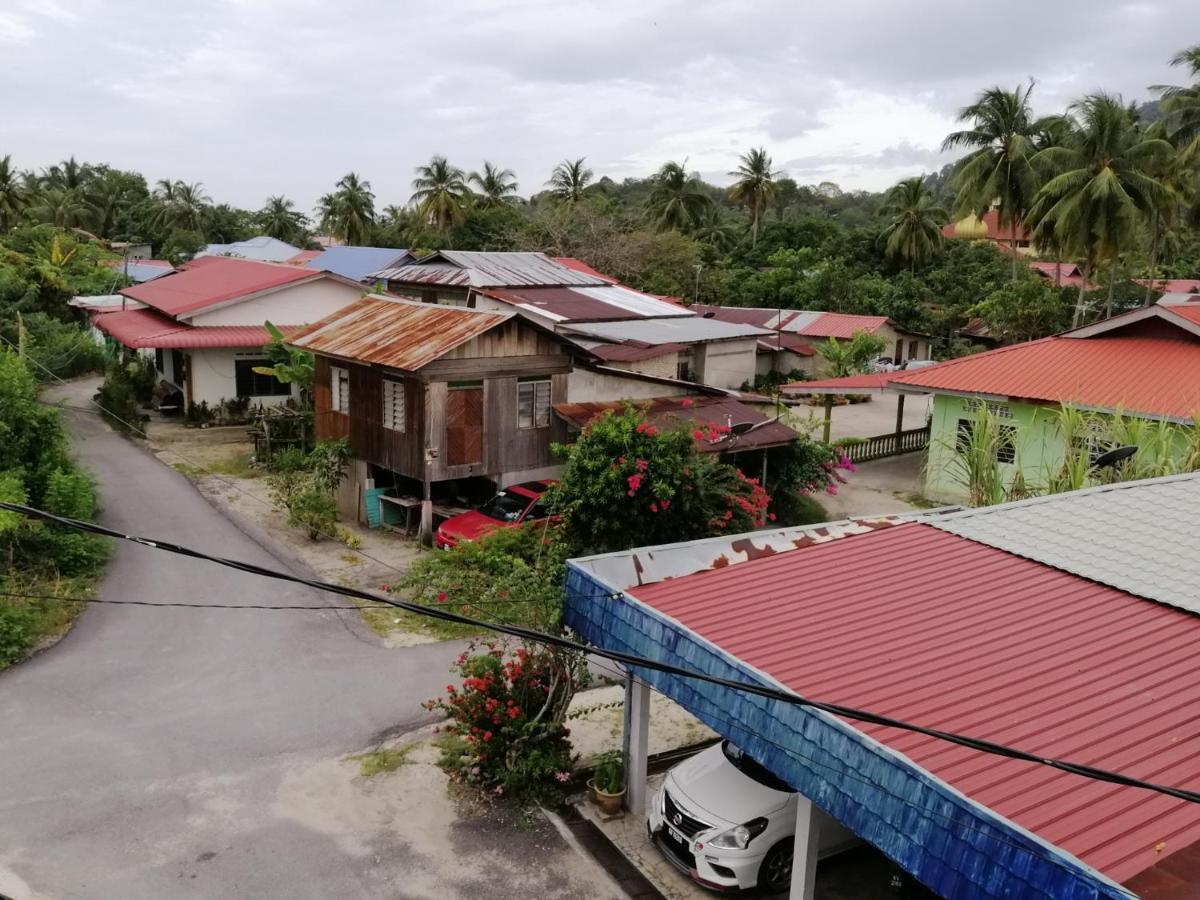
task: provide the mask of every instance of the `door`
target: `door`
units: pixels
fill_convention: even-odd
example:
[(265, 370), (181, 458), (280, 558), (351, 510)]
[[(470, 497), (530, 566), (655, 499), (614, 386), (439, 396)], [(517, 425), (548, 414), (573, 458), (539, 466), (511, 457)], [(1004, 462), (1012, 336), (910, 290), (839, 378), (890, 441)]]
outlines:
[(898, 367), (903, 361), (903, 355), (904, 343), (903, 339), (896, 340), (894, 362)]
[(450, 383), (447, 395), (446, 428), (446, 466), (474, 465), (482, 463), (483, 449), (483, 388), (481, 382)]

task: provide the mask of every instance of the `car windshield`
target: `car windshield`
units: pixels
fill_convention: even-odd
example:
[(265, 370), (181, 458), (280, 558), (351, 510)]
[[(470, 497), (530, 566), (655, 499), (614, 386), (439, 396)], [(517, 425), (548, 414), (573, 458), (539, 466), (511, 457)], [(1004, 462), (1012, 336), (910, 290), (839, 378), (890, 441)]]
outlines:
[(728, 741), (723, 741), (722, 748), (725, 758), (743, 774), (764, 786), (780, 792), (795, 793), (794, 789), (744, 753), (740, 748)]
[(529, 503), (529, 499), (514, 493), (503, 491), (496, 495), (479, 509), (482, 514), (499, 521), (507, 523), (512, 523), (519, 520)]

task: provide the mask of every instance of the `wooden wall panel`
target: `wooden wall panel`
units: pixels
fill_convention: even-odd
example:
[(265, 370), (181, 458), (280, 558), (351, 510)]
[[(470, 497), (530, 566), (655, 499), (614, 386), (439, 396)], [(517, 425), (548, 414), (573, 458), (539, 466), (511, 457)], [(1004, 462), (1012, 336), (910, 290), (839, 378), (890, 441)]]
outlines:
[(315, 356), (313, 397), (314, 403), (314, 432), (317, 440), (340, 440), (349, 436), (350, 424), (349, 416), (331, 410), (330, 362), (326, 357)]

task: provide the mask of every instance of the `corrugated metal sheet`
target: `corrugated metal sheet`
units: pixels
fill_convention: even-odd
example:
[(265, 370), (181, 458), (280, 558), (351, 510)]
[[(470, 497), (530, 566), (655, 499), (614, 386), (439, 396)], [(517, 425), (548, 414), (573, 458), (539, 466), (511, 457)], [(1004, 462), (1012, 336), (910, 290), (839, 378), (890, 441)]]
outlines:
[(866, 373), (838, 378), (796, 382), (783, 385), (783, 390), (790, 395), (817, 394), (860, 394), (882, 393), (895, 375), (892, 373)]
[(185, 315), (238, 298), (292, 283), (329, 276), (301, 268), (227, 257), (211, 257), (196, 261), (170, 277), (122, 289), (120, 293), (175, 317)]
[[(631, 402), (634, 407), (644, 410), (647, 421), (658, 427), (674, 427), (682, 423), (690, 429), (711, 425), (749, 424), (759, 426), (740, 436), (730, 435), (719, 441), (698, 440), (698, 448), (704, 452), (725, 453), (788, 444), (798, 436), (792, 429), (731, 398), (696, 396), (659, 398)], [(628, 405), (629, 401), (554, 404), (554, 412), (574, 427), (581, 428), (594, 418), (607, 412), (619, 412)]]
[(295, 257), (300, 249), (283, 241), (267, 236), (260, 236), (243, 241), (223, 244), (209, 244), (196, 254), (197, 258), (213, 256), (225, 256), (265, 262), (284, 262)]
[(1121, 483), (996, 506), (967, 510), (929, 520), (935, 527), (1143, 597), (1200, 614), (1200, 474), (1187, 474), (1155, 479)]
[(168, 261), (162, 260), (138, 259), (132, 259), (127, 262), (122, 260), (112, 263), (111, 267), (121, 274), (126, 276), (135, 284), (147, 282), (173, 273), (175, 269)]
[(598, 271), (583, 261), (573, 257), (551, 257), (554, 261), (562, 265), (598, 279), (616, 285), (619, 281)]
[(398, 266), (412, 258), (408, 251), (403, 249), (354, 246), (346, 245), (328, 248), (304, 265), (307, 269), (331, 272), (354, 281), (365, 281), (371, 272)]
[[(1154, 289), (1168, 295), (1178, 294), (1193, 295), (1200, 294), (1200, 278), (1182, 278), (1180, 279), (1157, 279), (1153, 281)], [(1135, 283), (1145, 286), (1151, 283), (1149, 279), (1134, 279)], [(1192, 296), (1193, 300), (1198, 298)]]
[(480, 292), (487, 296), (511, 304), (521, 310), (559, 322), (619, 320), (638, 318), (677, 317), (693, 317), (692, 311), (616, 284), (594, 287), (539, 287), (519, 289), (485, 289)]
[[(1047, 756), (1074, 759), (1151, 780), (1193, 789), (1200, 781), (1200, 682), (1195, 648), (1200, 640), (1200, 618), (928, 526), (911, 523), (630, 589), (630, 594), (731, 656), (809, 697), (866, 708), (915, 722), (1006, 743)], [(1200, 806), (1141, 790), (1109, 785), (1032, 764), (1016, 762), (893, 729), (855, 724), (855, 728), (895, 750), (972, 799), (1121, 882), (1200, 839)], [(1175, 522), (1164, 523), (1157, 534), (1182, 549)]]
[(640, 319), (603, 323), (578, 323), (561, 327), (566, 332), (581, 334), (613, 342), (638, 341), (648, 344), (681, 343), (691, 343), (739, 338), (757, 337), (770, 334), (764, 329), (750, 325), (742, 325), (694, 316), (668, 318)]
[(511, 314), (486, 313), (463, 308), (403, 301), (372, 295), (363, 298), (299, 332), (290, 341), (292, 345), (315, 352), (413, 373), (451, 350), (512, 318)]
[(398, 284), (422, 284), (467, 287), (513, 287), (586, 285), (607, 285), (610, 281), (558, 263), (543, 253), (523, 252), (471, 252), (446, 250), (433, 253), (414, 264), (385, 269), (371, 274)]
[(866, 316), (826, 312), (821, 314), (815, 319), (798, 330), (801, 335), (820, 338), (850, 339), (861, 330), (871, 334), (890, 322), (886, 316)]
[[(271, 337), (264, 326), (192, 326), (170, 319), (151, 309), (134, 309), (100, 313), (93, 316), (93, 325), (123, 345), (133, 349), (156, 348), (171, 349), (264, 347), (272, 341)], [(298, 325), (279, 325), (285, 335), (300, 330)]]
[[(1087, 338), (1053, 337), (951, 360), (929, 368), (893, 374), (891, 385), (967, 394), (980, 394), (1057, 403), (1070, 403), (1083, 407), (1189, 419), (1200, 410), (1200, 341), (1183, 331), (1160, 322), (1163, 336), (1109, 333)], [(1172, 329), (1179, 337), (1171, 337), (1165, 329)]]
[(686, 349), (686, 344), (668, 344), (652, 345), (634, 341), (622, 343), (612, 343), (583, 339), (577, 339), (570, 342), (583, 349), (596, 358), (608, 362), (634, 362), (657, 358)]

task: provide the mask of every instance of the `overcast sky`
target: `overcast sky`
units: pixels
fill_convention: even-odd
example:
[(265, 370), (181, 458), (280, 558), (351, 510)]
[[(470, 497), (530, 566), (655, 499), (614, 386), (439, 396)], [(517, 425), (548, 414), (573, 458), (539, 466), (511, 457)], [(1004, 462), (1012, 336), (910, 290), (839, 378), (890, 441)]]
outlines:
[(875, 0), (705, 2), (701, 0), (536, 0), (408, 2), (393, 0), (157, 0), (5, 0), (0, 6), (0, 150), (23, 168), (39, 168), (69, 155), (141, 171), (150, 179), (201, 181), (214, 199), (256, 209), (269, 194), (285, 193), (305, 210), (344, 173), (353, 169), (372, 183), (379, 206), (408, 201), (413, 167), (438, 152), (469, 171), (486, 159), (515, 170), (523, 195), (539, 190), (557, 160), (585, 155), (598, 176), (646, 175), (667, 159), (684, 159), (711, 180), (725, 183), (740, 151), (763, 144), (781, 169), (804, 184), (834, 180), (844, 188), (882, 189), (901, 177), (937, 169), (946, 160), (937, 150), (958, 109), (983, 87), (1035, 78), (1037, 111), (1053, 112), (1083, 93), (1103, 88), (1131, 99), (1149, 99), (1148, 84), (1184, 81), (1166, 62), (1179, 48), (1200, 42), (1200, 1), (1168, 0), (1128, 3), (1088, 0), (1000, 3)]

